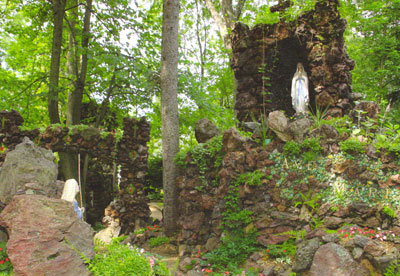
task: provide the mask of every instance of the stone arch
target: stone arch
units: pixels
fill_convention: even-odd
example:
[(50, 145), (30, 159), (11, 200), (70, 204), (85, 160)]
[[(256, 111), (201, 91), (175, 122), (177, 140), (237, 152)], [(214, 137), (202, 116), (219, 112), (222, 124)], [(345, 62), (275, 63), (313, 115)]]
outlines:
[[(109, 166), (114, 162), (120, 166), (120, 177), (119, 190), (114, 203), (115, 210), (113, 210), (114, 216), (119, 219), (123, 232), (128, 233), (134, 231), (135, 227), (143, 227), (149, 223), (150, 219), (150, 210), (148, 206), (149, 199), (144, 191), (145, 179), (145, 174), (147, 170), (148, 149), (147, 143), (150, 139), (150, 125), (143, 116), (141, 119), (131, 118), (127, 117), (123, 119), (123, 135), (119, 141), (111, 132), (106, 135), (101, 135), (99, 129), (89, 127), (82, 129), (57, 126), (48, 126), (42, 134), (39, 129), (29, 130), (21, 130), (20, 127), (24, 121), (21, 115), (17, 112), (13, 110), (11, 111), (0, 111), (0, 145), (5, 145), (8, 150), (13, 150), (17, 144), (21, 143), (25, 136), (29, 138), (40, 146), (55, 152), (66, 152), (78, 154), (83, 154), (88, 153), (102, 164)], [(5, 154), (0, 153), (0, 168), (5, 158)]]

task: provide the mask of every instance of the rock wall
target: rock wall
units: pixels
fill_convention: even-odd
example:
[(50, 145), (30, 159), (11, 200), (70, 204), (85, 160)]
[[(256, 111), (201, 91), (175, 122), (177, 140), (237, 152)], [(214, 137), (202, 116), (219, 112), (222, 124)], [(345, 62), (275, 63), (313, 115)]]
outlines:
[[(349, 241), (343, 249), (350, 256), (353, 249), (359, 247), (356, 259), (356, 268), (363, 264), (370, 264), (382, 272), (389, 262), (399, 257), (399, 237), (395, 242), (390, 233), (400, 236), (400, 223), (398, 219), (390, 217), (382, 209), (378, 202), (371, 202), (366, 203), (356, 199), (350, 204), (334, 204), (318, 200), (320, 206), (314, 210), (306, 204), (295, 205), (296, 203), (311, 200), (316, 193), (330, 189), (331, 185), (344, 179), (364, 183), (360, 191), (366, 187), (371, 187), (369, 195), (376, 193), (381, 189), (389, 194), (390, 189), (386, 189), (400, 184), (397, 173), (400, 169), (399, 162), (383, 157), (376, 157), (382, 163), (381, 168), (387, 176), (393, 176), (386, 182), (379, 178), (379, 174), (362, 159), (336, 160), (333, 156), (331, 150), (337, 151), (339, 138), (329, 140), (326, 146), (322, 145), (326, 162), (322, 164), (313, 163), (306, 165), (290, 161), (276, 151), (281, 151), (283, 144), (277, 139), (268, 144), (264, 149), (249, 139), (242, 138), (233, 128), (223, 133), (223, 158), (221, 166), (214, 168), (210, 165), (208, 170), (201, 172), (201, 168), (194, 162), (190, 152), (186, 158), (186, 165), (177, 180), (179, 196), (178, 206), (179, 216), (179, 229), (180, 256), (190, 255), (195, 258), (198, 251), (204, 252), (215, 249), (223, 235), (222, 223), (227, 204), (227, 195), (240, 175), (257, 171), (262, 175), (258, 184), (246, 181), (238, 186), (239, 205), (241, 209), (251, 211), (251, 222), (248, 228), (257, 230), (258, 235), (257, 240), (259, 244), (265, 246), (282, 243), (291, 237), (284, 232), (305, 230), (305, 241), (318, 237), (318, 245), (309, 257), (306, 268), (299, 263), (296, 271), (303, 271), (310, 268), (315, 253), (321, 242), (328, 243), (318, 251), (329, 250), (334, 251), (335, 247), (330, 242), (341, 243), (341, 237), (355, 238), (354, 232), (383, 228), (379, 235), (389, 237), (383, 242), (377, 241), (377, 236), (368, 234), (360, 244)], [(324, 267), (315, 257), (314, 272)], [(323, 229), (339, 230), (334, 238)], [(371, 247), (378, 248), (380, 252), (373, 255)], [(391, 239), (390, 247), (383, 249), (388, 239)], [(314, 229), (315, 220), (321, 221), (320, 225)], [(209, 158), (209, 164), (215, 164), (215, 159)], [(353, 229), (349, 227), (342, 228), (344, 224), (353, 225)], [(304, 256), (299, 255), (297, 261), (301, 262)], [(354, 196), (361, 198), (363, 192)], [(259, 264), (252, 263), (253, 267), (259, 267)], [(329, 174), (335, 180), (325, 177)], [(299, 194), (303, 194), (306, 199), (302, 199)], [(371, 164), (377, 164), (376, 158)], [(341, 236), (342, 230), (347, 234)], [(318, 258), (325, 253), (319, 253)], [(304, 251), (299, 249), (299, 254)], [(312, 275), (322, 275), (317, 273)]]
[[(93, 158), (104, 163), (106, 167), (112, 168), (113, 161), (120, 167), (120, 173), (121, 177), (120, 186), (117, 203), (118, 209), (116, 210), (125, 231), (132, 231), (137, 223), (143, 224), (150, 218), (150, 211), (147, 204), (148, 199), (144, 192), (144, 179), (147, 168), (148, 149), (147, 144), (149, 140), (150, 126), (144, 117), (140, 119), (130, 118), (124, 118), (123, 125), (123, 133), (122, 137), (119, 141), (112, 132), (103, 136), (98, 129), (90, 127), (84, 128), (71, 128), (56, 126), (48, 126), (42, 134), (38, 129), (26, 131), (21, 131), (19, 127), (23, 124), (23, 118), (15, 111), (0, 111), (0, 145), (4, 145), (7, 149), (7, 152), (13, 150), (17, 144), (21, 142), (25, 136), (28, 137), (37, 144), (54, 152), (60, 152), (79, 153), (83, 156), (86, 152)], [(87, 202), (94, 202), (95, 191), (86, 190)], [(4, 162), (5, 154), (0, 152), (0, 165)], [(102, 202), (106, 205), (110, 202)]]
[[(290, 93), (292, 80), (298, 61), (303, 64), (309, 79), (309, 90), (312, 107), (319, 106), (323, 108), (329, 107), (329, 113), (333, 116), (342, 116), (348, 113), (352, 106), (352, 100), (351, 85), (352, 79), (350, 71), (354, 68), (354, 62), (350, 60), (346, 52), (343, 36), (346, 26), (346, 21), (341, 18), (337, 9), (338, 0), (316, 1), (315, 10), (300, 15), (296, 20), (289, 22), (282, 21), (273, 25), (257, 25), (252, 29), (241, 23), (237, 23), (231, 35), (233, 53), (231, 66), (234, 72), (237, 83), (237, 90), (235, 108), (239, 121), (252, 121), (252, 113), (257, 120), (262, 113), (267, 117), (268, 113), (275, 110), (284, 110), (289, 116), (295, 112), (292, 107)], [(271, 8), (272, 11), (277, 11), (284, 6)]]

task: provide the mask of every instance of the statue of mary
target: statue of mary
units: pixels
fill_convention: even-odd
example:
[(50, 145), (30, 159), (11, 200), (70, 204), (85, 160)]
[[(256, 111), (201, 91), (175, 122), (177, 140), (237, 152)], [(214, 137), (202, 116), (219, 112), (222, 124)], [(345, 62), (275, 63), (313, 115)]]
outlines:
[(296, 114), (305, 114), (307, 111), (308, 103), (309, 103), (308, 80), (307, 73), (306, 73), (302, 64), (303, 63), (298, 63), (296, 72), (293, 77), (291, 90), (292, 104), (296, 112)]

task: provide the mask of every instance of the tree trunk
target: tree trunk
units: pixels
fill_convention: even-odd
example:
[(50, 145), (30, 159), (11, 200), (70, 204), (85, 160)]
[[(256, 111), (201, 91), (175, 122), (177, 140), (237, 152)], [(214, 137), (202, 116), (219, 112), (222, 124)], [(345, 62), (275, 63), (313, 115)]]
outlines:
[(164, 222), (167, 235), (172, 235), (176, 229), (177, 211), (176, 207), (177, 199), (177, 190), (176, 186), (177, 168), (174, 159), (179, 150), (179, 121), (177, 97), (178, 75), (178, 40), (179, 18), (179, 11), (180, 5), (179, 0), (165, 0), (163, 4), (162, 50), (161, 85), (161, 100), (162, 132), (163, 164), (164, 211)]
[[(92, 11), (92, 0), (87, 0), (86, 3), (83, 31), (82, 32), (82, 40), (81, 47), (82, 51), (80, 68), (79, 72), (77, 72), (75, 88), (70, 94), (68, 98), (67, 111), (67, 125), (73, 125), (80, 124), (82, 102), (86, 79), (88, 60), (88, 50), (90, 31), (90, 19)], [(75, 60), (75, 64), (79, 64), (79, 60)], [(77, 51), (77, 49), (74, 50)]]
[[(77, 76), (78, 72), (77, 55), (77, 44), (76, 37), (77, 35), (76, 24), (78, 24), (79, 20), (77, 8), (72, 8), (69, 12), (70, 16), (68, 18), (68, 26), (67, 30), (69, 30), (68, 35), (68, 45), (67, 62), (66, 67), (69, 80), (70, 79), (75, 81), (69, 85), (69, 90), (72, 91), (75, 89), (75, 83)], [(72, 178), (78, 181), (78, 171), (77, 173), (78, 164), (77, 155), (75, 154), (63, 152), (59, 152), (60, 162), (59, 160), (60, 169), (62, 173), (66, 180)], [(76, 7), (77, 5), (77, 0), (70, 0), (69, 6)], [(68, 110), (67, 111), (67, 126), (71, 125)], [(71, 93), (70, 91), (68, 96), (69, 98)]]
[[(82, 102), (86, 81), (87, 70), (88, 60), (88, 51), (90, 31), (90, 22), (92, 10), (92, 0), (86, 0), (86, 5), (83, 26), (82, 34), (81, 51), (81, 57), (80, 70), (76, 72), (76, 81), (74, 90), (69, 94), (67, 106), (67, 126), (80, 124), (81, 120), (81, 114)], [(82, 179), (80, 179), (81, 190), (81, 194), (82, 202), (80, 202), (81, 206), (86, 207), (85, 197), (86, 185), (86, 179), (90, 158), (89, 154), (85, 154), (84, 158), (83, 175)], [(78, 172), (78, 164), (74, 161), (78, 159), (72, 154), (68, 154), (71, 155), (67, 158), (66, 162), (72, 162), (68, 165), (75, 167), (75, 171)], [(76, 57), (75, 63), (77, 69), (79, 63), (78, 59)], [(75, 48), (75, 52), (79, 51)]]
[(212, 0), (205, 0), (206, 6), (209, 11), (210, 12), (213, 19), (218, 28), (221, 37), (225, 48), (229, 50), (231, 50), (231, 44), (229, 36), (228, 29), (223, 19), (212, 2)]
[(211, 15), (213, 20), (216, 24), (220, 33), (224, 46), (228, 50), (232, 50), (230, 36), (230, 32), (233, 28), (236, 21), (238, 21), (241, 15), (244, 6), (247, 0), (239, 0), (236, 6), (236, 9), (233, 8), (232, 0), (219, 0), (220, 4), (220, 11), (218, 11), (212, 0), (205, 0), (206, 6)]
[(58, 108), (59, 76), (60, 68), (61, 48), (62, 42), (63, 24), (63, 20), (65, 12), (66, 0), (54, 0), (53, 3), (54, 24), (53, 35), (52, 50), (50, 70), (49, 83), (48, 104), (48, 108), (50, 123), (60, 123), (59, 112)]

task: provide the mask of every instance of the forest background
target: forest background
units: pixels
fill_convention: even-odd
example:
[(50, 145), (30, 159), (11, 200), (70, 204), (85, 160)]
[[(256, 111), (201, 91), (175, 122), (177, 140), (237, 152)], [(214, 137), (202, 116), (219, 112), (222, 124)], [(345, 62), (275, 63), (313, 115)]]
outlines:
[[(161, 37), (162, 19), (162, 1), (136, 1), (118, 0), (93, 2), (89, 33), (85, 34), (83, 24), (87, 3), (74, 0), (68, 0), (66, 8), (65, 19), (62, 26), (64, 30), (62, 39), (58, 101), (60, 121), (66, 124), (68, 96), (75, 87), (78, 78), (76, 73), (84, 55), (88, 55), (86, 80), (84, 84), (83, 102), (106, 103), (120, 121), (125, 115), (146, 116), (152, 125), (150, 148), (152, 153), (160, 153), (159, 141), (161, 137), (160, 100)], [(211, 1), (186, 0), (181, 2), (179, 45), (179, 88), (180, 138), (182, 146), (191, 146), (195, 142), (193, 128), (196, 120), (207, 117), (223, 130), (235, 124), (233, 108), (235, 83), (229, 64), (230, 51), (226, 49), (206, 3)], [(24, 126), (35, 128), (48, 125), (50, 121), (47, 108), (49, 97), (50, 64), (53, 34), (53, 4), (49, 1), (31, 1), (1, 0), (0, 5), (0, 109), (14, 109), (21, 113), (25, 120)], [(366, 99), (376, 101), (386, 108), (389, 100), (400, 88), (400, 1), (356, 0), (341, 0), (340, 14), (347, 19), (348, 27), (345, 36), (349, 56), (357, 63), (353, 73), (353, 92), (362, 93)], [(243, 4), (239, 20), (251, 26), (261, 23), (270, 24), (280, 20), (268, 10), (277, 1), (266, 1), (248, 0), (230, 4), (234, 9)], [(298, 13), (313, 8), (314, 0), (297, 0), (286, 16), (295, 18)], [(83, 37), (89, 38), (88, 47), (81, 46)], [(216, 10), (221, 11), (221, 4), (214, 0)]]

